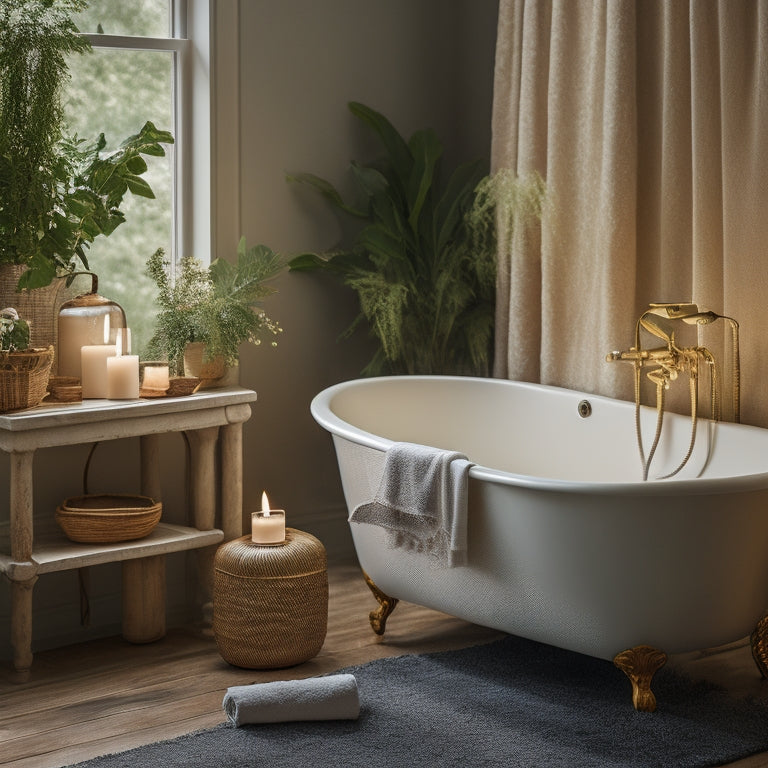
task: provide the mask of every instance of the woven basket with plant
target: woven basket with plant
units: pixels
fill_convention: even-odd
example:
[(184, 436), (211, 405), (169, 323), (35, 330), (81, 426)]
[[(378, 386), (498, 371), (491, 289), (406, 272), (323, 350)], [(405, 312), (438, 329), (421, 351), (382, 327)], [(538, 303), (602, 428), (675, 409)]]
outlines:
[(54, 354), (53, 345), (46, 348), (28, 348), (29, 340), (29, 324), (19, 317), (15, 309), (7, 308), (0, 311), (0, 412), (7, 412), (37, 406), (46, 394), (49, 376)]

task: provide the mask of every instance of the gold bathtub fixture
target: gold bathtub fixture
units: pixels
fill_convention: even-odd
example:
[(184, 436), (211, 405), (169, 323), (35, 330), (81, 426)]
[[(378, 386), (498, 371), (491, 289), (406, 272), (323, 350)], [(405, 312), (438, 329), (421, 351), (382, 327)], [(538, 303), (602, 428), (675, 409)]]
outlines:
[[(698, 419), (699, 397), (699, 380), (702, 370), (708, 370), (710, 387), (710, 419), (717, 422), (720, 418), (720, 378), (715, 358), (706, 347), (699, 345), (679, 347), (675, 338), (681, 324), (703, 326), (723, 319), (730, 325), (731, 337), (733, 421), (740, 421), (740, 377), (738, 323), (732, 318), (699, 308), (695, 303), (653, 303), (637, 320), (635, 330), (635, 343), (628, 351), (611, 351), (606, 357), (607, 361), (630, 361), (634, 368), (635, 414), (636, 434), (643, 472), (643, 480), (647, 480), (651, 464), (661, 436), (666, 392), (672, 383), (686, 373), (688, 377), (691, 414), (691, 436), (688, 450), (678, 466), (660, 479), (672, 477), (683, 469), (691, 455), (695, 444)], [(647, 457), (644, 450), (640, 419), (640, 398), (641, 372), (645, 368), (647, 378), (655, 384), (657, 418), (655, 435)], [(664, 343), (652, 348), (643, 348), (641, 344), (641, 329)]]

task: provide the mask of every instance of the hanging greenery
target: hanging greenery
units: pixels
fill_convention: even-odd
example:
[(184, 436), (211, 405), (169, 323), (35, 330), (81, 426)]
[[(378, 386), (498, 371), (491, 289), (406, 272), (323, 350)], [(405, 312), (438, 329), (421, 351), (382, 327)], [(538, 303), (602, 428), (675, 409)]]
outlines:
[(368, 164), (352, 162), (351, 171), (360, 199), (347, 203), (332, 184), (308, 172), (289, 176), (289, 180), (314, 187), (337, 210), (362, 222), (352, 246), (334, 252), (299, 254), (288, 263), (292, 271), (321, 269), (337, 275), (359, 295), (360, 313), (345, 334), (350, 335), (361, 322), (367, 323), (377, 343), (377, 351), (362, 373), (367, 374), (428, 374), (489, 375), (492, 362), (496, 280), (497, 221), (504, 221), (509, 229), (514, 221), (539, 217), (544, 196), (544, 184), (538, 175), (521, 180), (506, 172), (489, 177), (483, 160), (458, 166), (443, 183), (439, 165), (444, 148), (432, 129), (416, 131), (407, 142), (383, 115), (359, 103), (348, 104), (352, 113), (374, 131), (384, 148), (384, 156)]
[(89, 144), (80, 138), (66, 136), (61, 101), (61, 89), (70, 76), (66, 57), (90, 51), (90, 44), (73, 23), (73, 15), (87, 6), (86, 0), (0, 0), (0, 264), (27, 265), (18, 287), (33, 288), (47, 285), (59, 274), (71, 273), (80, 261), (87, 270), (87, 249), (98, 235), (108, 235), (125, 220), (119, 207), (127, 192), (152, 199), (155, 195), (142, 176), (148, 168), (143, 156), (161, 156), (165, 153), (163, 145), (173, 143), (172, 135), (147, 122), (138, 133), (125, 140), (118, 151), (104, 154), (106, 143), (103, 134)]

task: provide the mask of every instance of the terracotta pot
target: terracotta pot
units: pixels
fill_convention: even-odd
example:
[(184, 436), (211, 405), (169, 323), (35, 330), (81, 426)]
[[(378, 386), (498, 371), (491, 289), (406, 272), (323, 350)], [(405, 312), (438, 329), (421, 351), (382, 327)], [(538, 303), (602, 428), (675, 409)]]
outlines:
[(186, 345), (184, 355), (184, 376), (189, 377), (194, 377), (201, 380), (200, 388), (210, 388), (237, 385), (239, 378), (239, 366), (226, 366), (222, 357), (217, 357), (209, 361), (204, 361), (205, 353), (205, 342), (193, 342)]

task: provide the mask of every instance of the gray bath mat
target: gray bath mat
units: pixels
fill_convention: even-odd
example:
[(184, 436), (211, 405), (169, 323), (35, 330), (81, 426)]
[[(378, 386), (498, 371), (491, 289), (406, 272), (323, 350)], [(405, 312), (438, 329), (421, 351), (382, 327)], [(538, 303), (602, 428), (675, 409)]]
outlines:
[(693, 682), (663, 667), (656, 675), (652, 686), (659, 702), (655, 714), (639, 713), (632, 708), (630, 681), (610, 663), (513, 637), (489, 644), (450, 652), (382, 659), (348, 669), (357, 678), (362, 708), (359, 720), (233, 727), (229, 724), (79, 764), (78, 768), (135, 768), (142, 765), (169, 768), (349, 767), (356, 768), (384, 765), (390, 768), (436, 767), (561, 768), (696, 768), (719, 765), (768, 749), (768, 696), (757, 702), (733, 698), (726, 692), (708, 684)]

